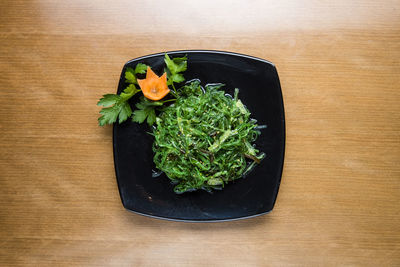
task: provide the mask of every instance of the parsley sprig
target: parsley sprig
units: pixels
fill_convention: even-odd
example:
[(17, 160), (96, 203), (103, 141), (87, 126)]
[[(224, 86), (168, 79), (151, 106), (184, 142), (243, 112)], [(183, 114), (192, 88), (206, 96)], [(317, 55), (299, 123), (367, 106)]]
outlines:
[[(163, 104), (169, 102), (177, 100), (175, 99), (171, 99), (160, 101), (153, 101), (141, 96), (135, 107), (137, 108), (133, 111), (128, 101), (142, 89), (138, 88), (137, 75), (140, 74), (145, 74), (148, 66), (142, 63), (138, 63), (135, 68), (127, 67), (124, 75), (127, 86), (120, 94), (106, 94), (98, 101), (97, 105), (103, 107), (100, 111), (101, 116), (98, 119), (99, 125), (102, 126), (115, 123), (116, 121), (120, 124), (131, 117), (133, 122), (142, 123), (146, 121), (150, 126), (154, 124), (156, 120), (156, 111), (162, 108)], [(182, 73), (187, 70), (187, 56), (171, 58), (166, 54), (165, 55), (164, 61), (166, 65), (167, 79), (167, 85), (172, 86), (173, 90), (171, 91), (172, 95), (177, 96), (177, 91), (175, 87), (175, 83), (180, 83), (186, 80), (185, 79)]]
[(187, 56), (181, 57), (176, 57), (172, 59), (166, 54), (165, 55), (164, 61), (167, 67), (166, 69), (167, 75), (167, 84), (172, 86), (176, 95), (176, 87), (175, 89), (174, 83), (180, 83), (186, 80), (185, 79), (181, 72), (187, 71)]
[(136, 75), (145, 73), (147, 66), (144, 64), (141, 63), (137, 64), (135, 69), (128, 67), (125, 73), (125, 82), (129, 84), (119, 95), (115, 94), (106, 94), (98, 101), (97, 106), (104, 106), (99, 113), (103, 115), (98, 118), (99, 125), (103, 126), (106, 124), (111, 124), (117, 121), (117, 117), (120, 124), (125, 121), (132, 115), (132, 110), (128, 102), (129, 99), (137, 93), (141, 91), (140, 89), (136, 88), (137, 82)]

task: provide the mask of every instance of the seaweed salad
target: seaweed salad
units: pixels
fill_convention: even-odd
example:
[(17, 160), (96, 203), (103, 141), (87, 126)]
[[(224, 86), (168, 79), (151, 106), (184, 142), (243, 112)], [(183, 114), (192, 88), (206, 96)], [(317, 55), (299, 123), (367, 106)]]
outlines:
[[(267, 127), (257, 125), (257, 121), (251, 118), (251, 113), (239, 98), (239, 89), (235, 89), (234, 96), (227, 95), (223, 89), (224, 84), (216, 83), (202, 86), (201, 81), (197, 79), (185, 82), (183, 74), (187, 68), (187, 56), (171, 58), (166, 54), (164, 59), (166, 66), (164, 73), (160, 76), (153, 72), (150, 66), (140, 63), (133, 68), (128, 67), (125, 71), (125, 80), (127, 87), (119, 94), (106, 94), (99, 100), (98, 105), (103, 107), (100, 112), (99, 125), (113, 124), (118, 120), (119, 124), (130, 118), (136, 123), (147, 123), (151, 128), (150, 134), (154, 136), (153, 148), (154, 155), (153, 160), (157, 169), (165, 173), (174, 185), (174, 192), (178, 194), (202, 189), (210, 192), (214, 189), (222, 189), (229, 182), (243, 177), (257, 165), (266, 156), (255, 147), (254, 142), (261, 133), (260, 129)], [(136, 100), (134, 111), (128, 101), (139, 92), (143, 94)]]

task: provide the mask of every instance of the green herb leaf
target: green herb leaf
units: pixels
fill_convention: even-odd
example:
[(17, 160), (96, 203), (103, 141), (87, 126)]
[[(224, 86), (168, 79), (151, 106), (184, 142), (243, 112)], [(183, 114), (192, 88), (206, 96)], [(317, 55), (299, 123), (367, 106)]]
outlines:
[(125, 72), (125, 76), (126, 82), (130, 84), (119, 95), (113, 94), (106, 94), (98, 101), (97, 105), (105, 107), (99, 113), (103, 115), (98, 119), (100, 127), (106, 124), (111, 124), (116, 122), (117, 118), (119, 123), (126, 121), (132, 114), (132, 110), (128, 102), (129, 99), (136, 94), (141, 91), (141, 90), (134, 85), (137, 84), (136, 74), (142, 74), (146, 73), (147, 65), (140, 63), (135, 66), (135, 69), (127, 67)]
[(124, 91), (120, 94), (121, 98), (125, 99), (123, 100), (127, 100), (129, 99), (134, 95), (140, 91), (141, 91), (139, 88), (138, 90), (134, 84), (130, 84), (129, 86), (128, 84), (128, 87), (124, 89)]
[(121, 105), (119, 113), (119, 122), (120, 124), (126, 120), (131, 116), (132, 112), (131, 108), (129, 104), (130, 103), (124, 102), (120, 104)]
[(100, 126), (104, 126), (106, 124), (111, 124), (115, 122), (118, 116), (119, 112), (119, 106), (114, 106), (110, 107), (104, 108), (100, 111), (100, 114), (102, 114), (102, 116), (98, 118), (99, 124)]
[(134, 69), (130, 67), (127, 67), (125, 73), (125, 83), (138, 84), (136, 75), (138, 74), (142, 74), (146, 73), (147, 67), (148, 66), (142, 63), (138, 63)]
[(156, 120), (156, 114), (154, 108), (150, 108), (149, 110), (148, 108), (147, 118), (147, 122), (150, 126), (154, 124)]
[(147, 67), (147, 65), (140, 63), (139, 62), (136, 66), (135, 70), (135, 74), (142, 74), (146, 73)]
[(133, 112), (132, 121), (139, 123), (143, 123), (146, 120), (147, 114), (145, 110), (138, 109), (140, 110), (136, 110)]
[(98, 120), (100, 126), (104, 126), (106, 124), (111, 124), (115, 122), (116, 122), (117, 118), (119, 118), (119, 123), (121, 123), (127, 120), (127, 118), (131, 116), (132, 112), (131, 108), (128, 102), (120, 100), (112, 106), (104, 108), (100, 111), (101, 117), (100, 116)]
[(135, 75), (135, 71), (130, 67), (127, 67), (126, 71), (125, 72), (125, 82), (133, 84), (137, 84), (137, 80)]
[(104, 95), (102, 99), (98, 103), (98, 105), (106, 107), (99, 112), (103, 115), (98, 119), (100, 127), (106, 124), (110, 124), (115, 123), (118, 117), (119, 124), (125, 121), (131, 116), (132, 112), (130, 105), (127, 101), (140, 90), (136, 88), (134, 84), (130, 84), (120, 95), (110, 94)]
[(181, 57), (176, 57), (172, 59), (166, 54), (165, 53), (165, 58), (164, 60), (166, 64), (168, 69), (170, 70), (172, 74), (174, 74), (186, 71), (187, 67), (187, 56)]
[(106, 94), (102, 96), (104, 97), (100, 99), (97, 104), (99, 106), (108, 106), (113, 105), (121, 98), (117, 95), (113, 94)]
[(133, 120), (134, 122), (143, 123), (147, 118), (147, 122), (150, 126), (154, 124), (156, 120), (156, 116), (155, 109), (163, 105), (163, 102), (159, 101), (151, 101), (144, 97), (141, 97), (141, 100), (135, 105), (137, 109), (133, 113), (132, 121)]
[(172, 81), (176, 83), (179, 83), (184, 81), (185, 79), (183, 75), (181, 74), (173, 74), (171, 78)]
[(168, 83), (170, 86), (173, 82), (178, 83), (182, 82), (185, 80), (182, 74), (178, 74), (187, 70), (187, 56), (181, 57), (177, 57), (172, 59), (167, 55), (169, 54), (165, 54), (165, 56), (164, 60), (166, 64), (168, 70), (167, 73)]

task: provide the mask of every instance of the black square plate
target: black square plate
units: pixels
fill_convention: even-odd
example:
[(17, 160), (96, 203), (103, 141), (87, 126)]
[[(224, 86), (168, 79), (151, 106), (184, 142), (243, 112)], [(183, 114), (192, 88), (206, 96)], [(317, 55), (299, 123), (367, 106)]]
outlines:
[[(170, 57), (188, 55), (188, 68), (184, 75), (187, 80), (198, 78), (203, 85), (210, 83), (224, 83), (226, 92), (232, 95), (235, 87), (240, 89), (239, 97), (252, 113), (252, 118), (257, 119), (259, 125), (264, 124), (268, 126), (256, 141), (257, 148), (266, 153), (266, 158), (246, 177), (230, 183), (221, 191), (210, 193), (201, 190), (178, 195), (174, 193), (173, 186), (164, 174), (156, 178), (152, 177), (153, 159), (152, 145), (153, 137), (147, 133), (150, 129), (147, 125), (134, 123), (130, 121), (114, 125), (113, 134), (114, 159), (117, 180), (120, 194), (124, 207), (129, 210), (140, 214), (163, 219), (189, 221), (219, 221), (246, 218), (264, 214), (272, 210), (277, 196), (282, 173), (285, 143), (285, 126), (283, 100), (277, 70), (273, 64), (265, 60), (235, 53), (216, 51), (201, 51), (180, 51), (168, 52)], [(151, 66), (156, 73), (162, 74), (164, 66), (164, 53), (137, 58), (126, 63), (122, 71), (118, 89), (118, 94), (126, 87), (124, 74), (126, 67), (134, 67), (138, 63), (144, 63)]]

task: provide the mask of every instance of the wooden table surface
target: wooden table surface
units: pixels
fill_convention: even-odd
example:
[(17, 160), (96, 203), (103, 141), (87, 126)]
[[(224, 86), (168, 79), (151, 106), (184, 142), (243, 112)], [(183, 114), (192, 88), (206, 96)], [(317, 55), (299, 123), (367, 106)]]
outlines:
[[(191, 1), (108, 1), (104, 0), (36, 1), (3, 0), (0, 4), (0, 146), (0, 265), (131, 266), (338, 266), (400, 266), (400, 1), (295, 1), (225, 1), (213, 0)], [(96, 103), (102, 94), (115, 92), (122, 66), (129, 59), (152, 53), (180, 49), (213, 49), (244, 53), (275, 62), (280, 76), (286, 112), (287, 142), (284, 172), (276, 205), (271, 214), (251, 219), (230, 222), (201, 224), (164, 221), (129, 213), (122, 207), (114, 174), (111, 127), (97, 126), (98, 110)]]

